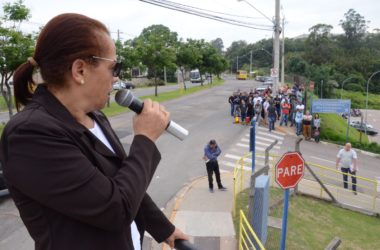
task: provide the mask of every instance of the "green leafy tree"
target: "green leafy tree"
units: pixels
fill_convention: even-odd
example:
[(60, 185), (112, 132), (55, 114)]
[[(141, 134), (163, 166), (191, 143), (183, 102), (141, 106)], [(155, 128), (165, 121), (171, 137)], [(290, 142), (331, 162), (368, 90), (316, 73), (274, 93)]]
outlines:
[(136, 67), (140, 67), (140, 70), (144, 69), (143, 65), (140, 64), (140, 58), (138, 52), (139, 51), (135, 48), (136, 46), (136, 41), (134, 40), (127, 40), (123, 43), (120, 41), (116, 41), (115, 43), (117, 50), (117, 54), (120, 60), (122, 60), (123, 64), (122, 68), (121, 77), (123, 79), (131, 79), (132, 75), (132, 69)]
[(331, 31), (333, 28), (333, 26), (325, 24), (317, 24), (310, 28), (309, 31), (310, 33), (305, 43), (306, 47), (305, 56), (310, 64), (315, 64), (319, 65), (327, 63), (331, 61), (332, 56), (333, 52), (333, 48), (332, 43), (330, 39), (331, 35)]
[[(2, 18), (3, 22), (0, 27), (0, 72), (1, 76), (0, 89), (9, 111), (9, 115), (13, 116), (13, 107), (11, 85), (10, 87), (9, 81), (13, 75), (18, 66), (26, 61), (28, 57), (32, 55), (34, 47), (35, 39), (31, 34), (25, 34), (16, 29), (15, 23), (20, 23), (29, 18), (29, 10), (22, 4), (22, 0), (12, 4), (6, 3), (3, 7), (4, 15)], [(12, 27), (5, 27), (8, 22), (13, 22)]]
[(185, 77), (186, 71), (190, 71), (192, 69), (198, 68), (201, 63), (202, 59), (202, 55), (200, 50), (198, 46), (197, 45), (197, 41), (188, 38), (186, 42), (180, 41), (177, 48), (176, 61), (176, 63), (180, 70), (181, 72), (185, 91), (187, 89), (185, 81)]
[(210, 42), (213, 47), (217, 49), (217, 50), (221, 55), (223, 52), (224, 47), (223, 40), (220, 38), (215, 38), (217, 39), (213, 40)]
[(158, 96), (157, 89), (158, 84), (157, 79), (160, 70), (161, 70), (165, 67), (175, 67), (176, 54), (177, 38), (177, 33), (170, 31), (166, 26), (160, 25), (153, 25), (144, 29), (140, 35), (136, 39), (136, 46), (137, 52), (142, 63), (147, 66), (149, 71), (153, 73), (155, 85), (155, 95)]
[(5, 3), (3, 6), (4, 16), (2, 19), (6, 21), (13, 22), (13, 24), (12, 28), (15, 29), (24, 21), (27, 21), (31, 17), (30, 12), (30, 10), (24, 5), (22, 0), (19, 0), (13, 3)]
[(349, 9), (347, 13), (344, 14), (344, 19), (340, 20), (340, 24), (345, 33), (344, 39), (343, 42), (346, 49), (354, 49), (360, 47), (362, 39), (366, 33), (367, 27), (368, 29), (367, 23), (368, 23), (364, 18), (363, 16), (362, 16), (353, 9)]

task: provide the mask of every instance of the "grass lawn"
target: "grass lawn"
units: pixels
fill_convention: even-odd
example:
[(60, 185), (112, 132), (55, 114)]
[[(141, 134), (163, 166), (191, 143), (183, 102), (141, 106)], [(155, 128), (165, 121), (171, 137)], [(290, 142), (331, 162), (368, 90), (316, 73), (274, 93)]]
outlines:
[[(364, 109), (366, 108), (365, 103), (366, 105), (366, 92), (348, 91), (344, 90), (342, 91), (337, 89), (333, 92), (334, 98), (340, 99), (340, 95), (342, 92), (342, 99), (350, 99), (352, 108), (357, 108)], [(369, 93), (368, 96), (368, 109), (379, 109), (380, 105), (380, 95), (378, 94), (373, 94)]]
[[(341, 142), (342, 143), (346, 141), (347, 120), (343, 118), (336, 114), (320, 114), (321, 120), (321, 138), (332, 142), (337, 143)], [(360, 142), (360, 132), (354, 128), (350, 126), (349, 129), (349, 134), (348, 139), (350, 143), (357, 144)], [(368, 136), (362, 133), (362, 144), (369, 144)]]
[[(342, 242), (338, 249), (379, 249), (380, 243), (380, 218), (366, 215), (337, 207), (327, 202), (320, 200), (304, 196), (294, 196), (290, 199), (289, 208), (286, 247), (289, 249), (324, 249), (335, 236), (339, 237)], [(270, 228), (266, 246), (267, 249), (278, 249), (281, 236), (280, 230)], [(244, 190), (238, 197), (237, 204), (247, 215), (248, 194), (248, 190)], [(277, 200), (283, 193), (282, 189), (275, 188), (271, 188), (270, 195), (270, 200)], [(272, 217), (282, 218), (282, 209), (280, 206), (269, 213)]]

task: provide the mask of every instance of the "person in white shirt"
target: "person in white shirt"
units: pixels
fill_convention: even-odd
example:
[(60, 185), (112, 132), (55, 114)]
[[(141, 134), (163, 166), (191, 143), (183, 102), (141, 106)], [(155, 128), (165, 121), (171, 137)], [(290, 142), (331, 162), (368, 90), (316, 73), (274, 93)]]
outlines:
[(346, 143), (343, 149), (340, 150), (337, 155), (336, 166), (338, 170), (340, 165), (341, 169), (341, 170), (343, 174), (343, 180), (344, 188), (347, 189), (348, 187), (348, 174), (350, 174), (352, 179), (352, 188), (353, 192), (355, 195), (357, 194), (356, 189), (357, 180), (356, 179), (356, 172), (358, 171), (357, 160), (357, 155), (355, 151), (351, 148), (351, 144), (350, 143)]
[(301, 101), (298, 101), (298, 104), (296, 106), (296, 110), (300, 110), (303, 114), (303, 112), (305, 108), (304, 103), (303, 105)]

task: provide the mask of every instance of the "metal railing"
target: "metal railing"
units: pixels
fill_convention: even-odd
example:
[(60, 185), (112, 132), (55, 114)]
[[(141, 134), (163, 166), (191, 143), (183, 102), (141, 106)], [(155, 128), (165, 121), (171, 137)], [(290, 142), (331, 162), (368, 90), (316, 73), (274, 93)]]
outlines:
[(264, 246), (263, 245), (254, 231), (247, 219), (242, 210), (240, 210), (240, 214), (239, 233), (239, 243), (238, 241), (239, 250), (248, 249), (246, 250), (255, 249), (265, 250)]
[[(337, 202), (341, 204), (359, 208), (372, 213), (380, 213), (380, 198), (377, 197), (379, 192), (378, 190), (380, 187), (376, 179), (367, 178), (356, 175), (357, 183), (357, 195), (354, 195), (350, 189), (344, 189), (342, 176), (347, 175), (349, 184), (350, 184), (352, 175), (348, 173), (346, 174), (334, 168), (320, 165), (315, 163), (308, 162), (306, 163), (323, 183), (326, 188), (333, 194)], [(237, 159), (234, 170), (233, 214), (236, 215), (236, 197), (243, 189), (248, 188), (250, 184), (249, 180), (251, 175), (251, 165), (250, 161), (251, 153), (243, 155), (238, 161)], [(298, 192), (316, 197), (318, 198), (328, 200), (332, 200), (323, 188), (312, 176), (309, 171), (305, 170), (304, 176), (299, 184)], [(277, 186), (274, 176), (275, 176), (274, 166), (280, 156), (274, 154), (270, 154), (270, 181), (271, 186)], [(263, 154), (256, 154), (256, 156), (263, 156)]]

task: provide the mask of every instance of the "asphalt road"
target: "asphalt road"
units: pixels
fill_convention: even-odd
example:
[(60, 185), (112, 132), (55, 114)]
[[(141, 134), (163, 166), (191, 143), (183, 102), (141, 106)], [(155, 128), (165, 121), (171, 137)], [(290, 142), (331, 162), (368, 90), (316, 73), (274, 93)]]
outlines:
[[(238, 88), (243, 91), (252, 88), (258, 84), (251, 81), (239, 81), (230, 79), (223, 86), (219, 86), (178, 99), (166, 102), (164, 105), (171, 113), (171, 118), (189, 131), (190, 135), (184, 141), (180, 141), (169, 134), (165, 134), (156, 142), (162, 154), (162, 158), (148, 191), (159, 207), (164, 207), (169, 200), (188, 182), (197, 177), (205, 175), (205, 167), (202, 159), (203, 153), (203, 148), (210, 139), (216, 139), (222, 149), (226, 148), (240, 138), (245, 128), (241, 126), (234, 126), (232, 123), (233, 119), (229, 114), (230, 110), (230, 106), (227, 100), (230, 94)], [(112, 118), (111, 123), (117, 133), (128, 151), (132, 138), (131, 121), (133, 113), (128, 113)]]

